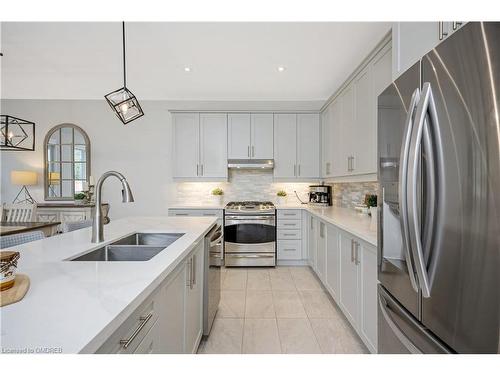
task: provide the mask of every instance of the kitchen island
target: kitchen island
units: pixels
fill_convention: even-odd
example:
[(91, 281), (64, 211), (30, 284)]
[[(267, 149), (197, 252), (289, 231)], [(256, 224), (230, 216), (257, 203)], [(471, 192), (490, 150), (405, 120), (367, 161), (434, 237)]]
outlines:
[[(154, 318), (161, 316), (166, 304), (150, 297), (155, 293), (165, 298), (168, 291), (160, 295), (158, 289), (175, 273), (179, 280), (179, 287), (186, 286), (183, 264), (193, 251), (203, 246), (203, 239), (216, 222), (215, 218), (134, 217), (114, 221), (105, 227), (105, 241), (98, 244), (91, 244), (91, 228), (71, 232), (18, 246), (11, 249), (21, 252), (21, 257), (18, 263), (18, 272), (28, 275), (31, 281), (30, 289), (22, 301), (0, 308), (1, 333), (0, 346), (1, 353), (40, 353), (49, 352), (64, 353), (131, 352), (130, 348), (121, 345), (115, 350), (107, 341), (118, 332), (126, 339), (144, 321), (142, 316), (129, 320), (145, 303), (155, 307)], [(186, 233), (148, 261), (121, 261), (117, 262), (75, 261), (68, 260), (80, 254), (96, 249), (137, 232), (158, 233)], [(198, 283), (202, 282), (203, 277), (197, 277)], [(151, 324), (156, 326), (156, 322), (151, 318)], [(172, 303), (174, 308), (180, 303)], [(139, 337), (134, 344), (140, 342)], [(183, 341), (181, 336), (178, 341)]]

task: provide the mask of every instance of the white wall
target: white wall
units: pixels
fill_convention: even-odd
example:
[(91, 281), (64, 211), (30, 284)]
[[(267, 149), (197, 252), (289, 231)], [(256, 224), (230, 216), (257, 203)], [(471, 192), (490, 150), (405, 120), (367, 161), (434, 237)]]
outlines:
[[(2, 202), (11, 202), (21, 187), (10, 185), (10, 170), (34, 170), (38, 172), (39, 180), (38, 186), (30, 187), (33, 197), (39, 202), (43, 201), (43, 144), (44, 138), (50, 128), (61, 123), (73, 123), (83, 128), (91, 139), (91, 173), (96, 179), (105, 171), (114, 169), (124, 174), (131, 186), (135, 199), (135, 203), (125, 204), (121, 203), (121, 185), (117, 180), (109, 179), (104, 186), (104, 200), (111, 204), (110, 218), (115, 218), (132, 215), (166, 215), (168, 206), (193, 196), (186, 193), (187, 185), (180, 185), (172, 182), (171, 161), (171, 117), (167, 109), (230, 110), (246, 110), (271, 109), (289, 111), (318, 109), (318, 102), (194, 102), (172, 101), (140, 101), (146, 116), (124, 126), (115, 116), (103, 98), (102, 100), (23, 100), (5, 99), (1, 101), (3, 113), (34, 121), (36, 125), (36, 143), (34, 152), (25, 151), (21, 152), (5, 151), (0, 152), (1, 167), (0, 192)], [(238, 183), (238, 188), (225, 187), (225, 191), (233, 191), (231, 199), (245, 199), (248, 195), (237, 198), (248, 186), (238, 179), (234, 183)], [(268, 175), (259, 181), (266, 186), (272, 182)], [(198, 185), (203, 192), (209, 191), (209, 185)], [(266, 187), (266, 191), (276, 190), (276, 186)], [(177, 194), (178, 187), (181, 193)]]
[(130, 183), (135, 199), (135, 203), (125, 204), (121, 203), (121, 185), (116, 179), (109, 179), (104, 186), (104, 199), (112, 205), (110, 216), (114, 218), (130, 215), (157, 215), (166, 214), (170, 196), (171, 180), (170, 146), (171, 120), (166, 103), (153, 101), (140, 102), (147, 115), (125, 126), (117, 119), (104, 100), (73, 101), (55, 100), (2, 100), (2, 112), (34, 121), (36, 125), (36, 143), (34, 152), (1, 151), (0, 155), (1, 159), (1, 202), (11, 202), (20, 187), (10, 185), (10, 170), (37, 170), (39, 179), (38, 186), (30, 187), (33, 197), (38, 201), (43, 201), (44, 196), (43, 183), (43, 140), (49, 129), (60, 123), (75, 123), (86, 131), (91, 141), (91, 174), (97, 178), (104, 172), (112, 169), (122, 172)]

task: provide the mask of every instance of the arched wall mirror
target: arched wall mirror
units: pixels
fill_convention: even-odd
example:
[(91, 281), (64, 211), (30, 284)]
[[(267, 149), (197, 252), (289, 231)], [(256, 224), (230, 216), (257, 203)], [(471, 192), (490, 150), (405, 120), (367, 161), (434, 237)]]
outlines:
[(75, 194), (84, 191), (88, 184), (90, 173), (90, 141), (88, 136), (85, 131), (76, 125), (64, 123), (56, 126), (47, 133), (44, 143), (45, 167), (45, 200), (73, 200)]

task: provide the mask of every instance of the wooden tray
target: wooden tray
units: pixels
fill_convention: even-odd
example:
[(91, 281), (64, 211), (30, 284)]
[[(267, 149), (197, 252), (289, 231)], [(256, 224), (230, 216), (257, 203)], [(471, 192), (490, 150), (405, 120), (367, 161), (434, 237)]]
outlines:
[(0, 307), (15, 303), (21, 300), (26, 294), (29, 288), (30, 284), (30, 280), (28, 276), (24, 274), (17, 274), (15, 278), (15, 282), (13, 286), (9, 289), (0, 292)]

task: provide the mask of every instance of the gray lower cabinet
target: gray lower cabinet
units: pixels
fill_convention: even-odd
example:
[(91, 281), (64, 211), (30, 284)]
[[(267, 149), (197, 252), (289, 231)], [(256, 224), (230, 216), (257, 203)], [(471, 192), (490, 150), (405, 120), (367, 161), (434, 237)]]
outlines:
[(185, 332), (184, 334), (185, 340), (184, 353), (196, 353), (203, 331), (202, 313), (203, 309), (203, 277), (204, 251), (204, 242), (201, 242), (196, 248), (192, 254), (188, 259), (186, 263), (186, 270), (185, 307)]
[(120, 353), (129, 354), (136, 353), (140, 354), (153, 353), (165, 354), (196, 353), (202, 335), (203, 293), (204, 241), (202, 240), (196, 245), (194, 249), (161, 284), (121, 325), (96, 352), (101, 353)]
[(320, 280), (335, 301), (367, 347), (371, 353), (377, 352), (377, 252), (375, 247), (356, 237), (332, 224), (327, 223), (310, 214), (307, 216), (309, 257), (309, 263)]

